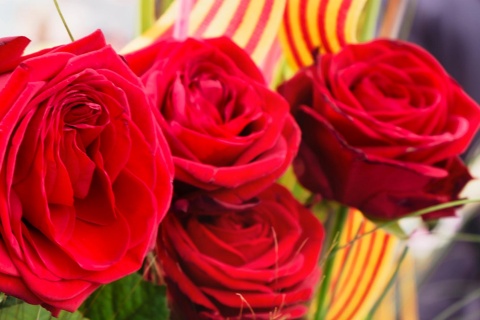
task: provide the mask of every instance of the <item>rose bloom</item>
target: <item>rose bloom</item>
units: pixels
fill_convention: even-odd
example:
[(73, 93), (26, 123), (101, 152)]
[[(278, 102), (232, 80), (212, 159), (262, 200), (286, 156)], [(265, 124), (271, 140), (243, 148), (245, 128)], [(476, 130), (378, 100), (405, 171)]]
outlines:
[(140, 268), (147, 252), (154, 244), (158, 226), (166, 211), (171, 197), (173, 169), (167, 145), (153, 119), (151, 108), (143, 92), (143, 85), (111, 47), (106, 45), (102, 33), (98, 32), (70, 44), (20, 57), (29, 40), (22, 37), (2, 39), (0, 49), (0, 173), (0, 292), (20, 298), (31, 304), (40, 304), (57, 316), (61, 308), (72, 312), (100, 285), (116, 280)]
[(289, 166), (298, 149), (300, 132), (289, 112), (289, 106), (280, 95), (268, 89), (261, 73), (247, 54), (226, 37), (204, 40), (187, 39), (183, 42), (173, 41), (161, 41), (139, 51), (127, 55), (126, 59), (134, 71), (141, 76), (149, 96), (154, 102), (158, 110), (157, 117), (172, 150), (175, 167), (175, 193), (183, 194), (201, 189), (210, 191), (217, 199), (237, 203), (254, 196), (274, 182)]
[[(468, 145), (476, 131), (480, 120), (479, 107), (449, 76), (430, 54), (415, 45), (391, 40), (378, 40), (367, 43), (347, 46), (337, 54), (326, 54), (319, 57), (316, 64), (301, 71), (279, 89), (291, 104), (292, 111), (302, 130), (303, 136), (298, 158), (293, 162), (296, 173), (303, 186), (326, 197), (357, 208), (368, 216), (378, 219), (394, 219), (422, 208), (458, 199), (458, 194), (471, 177), (458, 156)], [(453, 214), (453, 209), (444, 209), (423, 217), (432, 218)]]
[(201, 198), (193, 200), (178, 200), (161, 225), (158, 239), (157, 252), (165, 274), (173, 318), (178, 319), (283, 319), (296, 319), (302, 317), (307, 311), (305, 304), (313, 295), (319, 274), (318, 260), (324, 233), (323, 228), (318, 219), (307, 209), (294, 199), (288, 190), (279, 185), (274, 184), (258, 196), (254, 201), (238, 205), (226, 205), (207, 198)]

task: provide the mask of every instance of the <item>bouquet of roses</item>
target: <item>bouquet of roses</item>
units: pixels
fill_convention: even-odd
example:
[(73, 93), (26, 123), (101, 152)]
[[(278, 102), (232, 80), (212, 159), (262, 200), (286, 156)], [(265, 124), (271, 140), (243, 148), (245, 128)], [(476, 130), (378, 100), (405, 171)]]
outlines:
[[(115, 52), (99, 30), (71, 43), (24, 55), (29, 40), (23, 36), (0, 39), (0, 293), (0, 318), (58, 317), (62, 318), (119, 319), (354, 319), (375, 316), (408, 254), (399, 236), (399, 218), (418, 216), (427, 222), (455, 214), (455, 207), (476, 200), (461, 200), (459, 194), (472, 176), (458, 156), (468, 147), (480, 124), (480, 107), (458, 86), (428, 52), (410, 43), (384, 39), (358, 43), (357, 34), (379, 19), (380, 1), (291, 0), (237, 1), (175, 0), (155, 23), (147, 23), (147, 31), (119, 53)], [(144, 16), (153, 17), (154, 2), (141, 1)]]

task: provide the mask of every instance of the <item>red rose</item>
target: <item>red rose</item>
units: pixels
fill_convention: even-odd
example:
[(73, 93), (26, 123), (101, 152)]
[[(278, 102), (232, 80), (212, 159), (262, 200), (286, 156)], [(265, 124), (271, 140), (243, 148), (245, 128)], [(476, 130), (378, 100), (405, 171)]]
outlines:
[(22, 57), (21, 53), (29, 40), (25, 38), (6, 39), (0, 47), (0, 167), (0, 292), (20, 298), (32, 304), (40, 304), (56, 314), (62, 309), (73, 311), (99, 286), (120, 278), (140, 268), (147, 250), (154, 244), (157, 228), (167, 209), (171, 196), (173, 169), (167, 145), (154, 123), (151, 108), (143, 92), (143, 85), (111, 47), (106, 45), (102, 33), (96, 32), (87, 37), (69, 44)]
[(210, 191), (215, 197), (224, 201), (237, 202), (251, 198), (274, 182), (288, 167), (297, 151), (301, 133), (289, 113), (289, 106), (281, 96), (267, 88), (260, 72), (248, 55), (227, 38), (201, 40), (188, 39), (184, 42), (170, 41), (159, 42), (125, 57), (134, 71), (143, 78), (148, 93), (159, 110), (158, 119), (171, 148), (175, 166), (175, 179), (182, 182), (175, 187), (175, 191), (181, 194), (189, 191), (201, 189)]
[(316, 217), (293, 198), (289, 191), (279, 185), (274, 184), (259, 195), (254, 203), (239, 205), (224, 205), (203, 199), (183, 203), (181, 199), (176, 204), (174, 212), (169, 213), (161, 225), (158, 240), (157, 251), (166, 276), (170, 301), (174, 315), (179, 319), (252, 319), (296, 319), (305, 314), (307, 308), (303, 305), (312, 297), (318, 277), (318, 259), (323, 238), (323, 229)]
[[(325, 197), (358, 208), (370, 217), (381, 219), (393, 219), (425, 207), (457, 199), (459, 192), (471, 177), (457, 156), (465, 150), (476, 131), (480, 120), (479, 108), (446, 73), (430, 54), (418, 47), (408, 43), (386, 40), (379, 40), (368, 43), (347, 46), (340, 53), (323, 55), (315, 65), (302, 71), (295, 77), (283, 85), (280, 90), (290, 103), (294, 114), (303, 132), (302, 144), (294, 166), (300, 181), (310, 190), (321, 193)], [(453, 214), (453, 208), (427, 215), (430, 218)]]

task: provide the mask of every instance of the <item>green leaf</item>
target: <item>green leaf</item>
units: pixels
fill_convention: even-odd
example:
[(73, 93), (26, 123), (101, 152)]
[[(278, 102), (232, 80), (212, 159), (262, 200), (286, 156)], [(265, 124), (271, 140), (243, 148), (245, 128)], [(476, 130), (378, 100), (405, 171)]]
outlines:
[(2, 293), (0, 293), (0, 309), (6, 308), (12, 306), (23, 303), (23, 301), (19, 299), (15, 298), (11, 296), (7, 296), (6, 294)]
[(166, 301), (166, 287), (160, 286), (144, 281), (139, 274), (133, 274), (115, 282), (100, 288), (88, 298), (81, 308), (86, 316), (92, 319), (138, 320), (157, 319), (157, 320), (168, 319), (169, 313)]
[[(42, 307), (37, 305), (31, 305), (14, 298), (8, 297), (7, 300), (16, 301), (16, 303), (7, 307), (4, 307), (5, 303), (2, 303), (2, 309), (0, 309), (0, 319), (5, 320), (28, 320), (32, 319), (37, 320), (50, 320), (54, 318), (51, 313)], [(61, 311), (57, 319), (60, 320), (86, 320), (83, 315), (79, 312), (72, 313), (64, 311)]]

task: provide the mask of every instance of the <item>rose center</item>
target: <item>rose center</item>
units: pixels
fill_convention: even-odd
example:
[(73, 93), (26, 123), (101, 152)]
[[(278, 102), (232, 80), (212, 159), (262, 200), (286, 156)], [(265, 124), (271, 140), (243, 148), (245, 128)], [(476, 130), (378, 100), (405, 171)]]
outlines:
[(204, 79), (202, 80), (193, 82), (193, 87), (201, 94), (204, 99), (208, 101), (215, 106), (221, 108), (224, 101), (225, 95), (224, 89), (220, 81), (213, 79)]
[(201, 216), (198, 218), (202, 223), (211, 225), (224, 230), (229, 230), (236, 231), (240, 230), (247, 229), (258, 223), (258, 222), (254, 215), (247, 212), (243, 212), (239, 213), (235, 212), (227, 213), (217, 216)]
[(64, 120), (65, 125), (72, 127), (81, 127), (87, 125), (94, 126), (97, 122), (97, 121), (101, 114), (102, 110), (101, 106), (99, 104), (91, 102), (87, 102), (82, 104), (71, 106), (65, 115)]
[(103, 124), (100, 118), (103, 113), (103, 109), (101, 105), (87, 96), (85, 93), (79, 92), (70, 92), (68, 97), (65, 98), (62, 104), (63, 115), (64, 113), (63, 119), (65, 126), (78, 129), (83, 128), (97, 126)]
[(83, 145), (85, 149), (99, 136), (109, 121), (108, 111), (104, 107), (105, 103), (101, 95), (97, 95), (91, 88), (84, 86), (73, 86), (62, 96), (58, 98), (63, 124), (64, 131), (76, 131), (76, 140)]
[(227, 90), (220, 80), (204, 75), (193, 79), (189, 86), (190, 93), (191, 93), (192, 102), (198, 107), (200, 112), (208, 112), (213, 119), (219, 124), (228, 122), (234, 115), (232, 112), (229, 102), (230, 98)]

